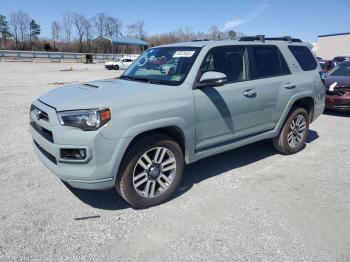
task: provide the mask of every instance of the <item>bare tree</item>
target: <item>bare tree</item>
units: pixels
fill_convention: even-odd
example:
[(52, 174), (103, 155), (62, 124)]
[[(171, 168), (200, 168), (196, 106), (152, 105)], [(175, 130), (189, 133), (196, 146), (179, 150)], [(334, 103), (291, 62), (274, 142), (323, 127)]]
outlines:
[(184, 28), (179, 28), (177, 32), (175, 33), (177, 37), (181, 41), (189, 41), (193, 40), (197, 38), (196, 34), (194, 33), (192, 28), (188, 26), (183, 29)]
[(106, 20), (105, 29), (105, 34), (108, 36), (113, 37), (117, 37), (122, 35), (121, 31), (122, 27), (122, 21), (115, 17), (108, 16)]
[(87, 46), (87, 50), (90, 51), (91, 49), (92, 44), (91, 44), (93, 36), (93, 25), (92, 27), (93, 22), (92, 19), (88, 20), (89, 19), (86, 19), (84, 24), (85, 30), (86, 34), (85, 32), (85, 37)]
[(15, 45), (16, 49), (18, 49), (19, 35), (19, 19), (17, 14), (16, 13), (12, 13), (10, 17), (10, 25), (13, 37), (14, 37), (15, 41)]
[(72, 16), (72, 23), (75, 29), (76, 33), (78, 37), (79, 43), (79, 48), (80, 52), (83, 52), (83, 41), (84, 37), (86, 34), (86, 25), (88, 22), (86, 17), (82, 14), (77, 13), (73, 13)]
[(142, 20), (140, 20), (135, 23), (127, 25), (127, 33), (129, 37), (134, 37), (142, 39), (145, 39), (146, 33), (144, 27), (144, 21)]
[(29, 37), (30, 33), (30, 23), (32, 20), (32, 19), (27, 13), (20, 11), (18, 12), (19, 20), (19, 28), (22, 44), (24, 44), (24, 41)]
[(56, 43), (59, 42), (61, 31), (61, 26), (59, 22), (60, 21), (53, 21), (51, 25), (51, 28), (52, 40), (54, 44), (55, 47), (56, 45)]
[(95, 28), (96, 32), (98, 36), (104, 36), (106, 31), (107, 19), (107, 15), (104, 13), (99, 13), (93, 17), (93, 24)]
[(24, 49), (24, 41), (29, 37), (30, 31), (30, 23), (32, 19), (28, 14), (22, 11), (17, 11), (19, 12), (12, 13), (10, 17), (10, 23), (12, 30), (13, 35), (15, 39), (16, 45), (16, 49), (18, 49), (18, 46), (19, 40), (22, 44), (22, 49)]
[(210, 38), (214, 39), (218, 38), (220, 34), (220, 30), (219, 30), (218, 26), (214, 25), (210, 25), (212, 26), (209, 29), (209, 34)]
[(67, 50), (71, 40), (72, 24), (72, 14), (70, 12), (66, 11), (63, 15), (63, 25), (64, 37), (66, 45), (66, 50)]

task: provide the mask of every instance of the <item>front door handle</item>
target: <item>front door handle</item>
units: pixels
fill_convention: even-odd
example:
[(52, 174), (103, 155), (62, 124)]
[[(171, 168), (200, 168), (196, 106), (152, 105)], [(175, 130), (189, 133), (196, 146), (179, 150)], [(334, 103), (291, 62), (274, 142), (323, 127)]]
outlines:
[(292, 89), (296, 88), (296, 85), (294, 84), (288, 83), (284, 85), (284, 88), (288, 89)]
[(256, 90), (254, 89), (247, 89), (249, 90), (245, 90), (243, 93), (244, 96), (251, 98), (251, 97), (255, 97), (257, 94)]

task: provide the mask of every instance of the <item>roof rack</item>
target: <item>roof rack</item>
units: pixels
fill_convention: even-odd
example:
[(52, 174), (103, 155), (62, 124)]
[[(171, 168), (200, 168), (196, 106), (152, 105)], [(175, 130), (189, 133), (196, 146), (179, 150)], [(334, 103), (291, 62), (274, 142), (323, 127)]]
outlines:
[(279, 41), (294, 42), (302, 42), (300, 39), (296, 38), (292, 38), (291, 36), (277, 37), (265, 37), (265, 35), (258, 35), (254, 36), (248, 36), (242, 37), (238, 40), (241, 41), (258, 41), (265, 42), (265, 40)]
[(255, 36), (245, 36), (240, 38), (239, 41), (258, 41), (265, 42), (265, 35), (257, 35)]
[(265, 38), (267, 40), (284, 41), (291, 42), (302, 42), (301, 39), (295, 38), (290, 37), (292, 36), (285, 36), (283, 37), (273, 37)]

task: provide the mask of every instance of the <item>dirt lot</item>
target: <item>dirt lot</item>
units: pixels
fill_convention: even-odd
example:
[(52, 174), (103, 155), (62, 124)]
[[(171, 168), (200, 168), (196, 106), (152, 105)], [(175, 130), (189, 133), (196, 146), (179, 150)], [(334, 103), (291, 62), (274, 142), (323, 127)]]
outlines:
[[(1, 130), (0, 143), (1, 147), (0, 158), (0, 261), (23, 261), (42, 260), (65, 261), (77, 260), (84, 261), (120, 260), (125, 261), (218, 261), (247, 261), (350, 261), (350, 173), (349, 166), (350, 144), (350, 114), (324, 114), (312, 125), (306, 149), (297, 155), (285, 156), (275, 153), (268, 140), (200, 161), (187, 167), (182, 185), (175, 198), (166, 204), (145, 210), (132, 210), (114, 191), (98, 192), (69, 189), (37, 160), (32, 150), (30, 136), (28, 132), (28, 111), (31, 101), (41, 94), (64, 83), (114, 77), (118, 72), (104, 70), (103, 65), (18, 63), (4, 63), (0, 64), (0, 114)], [(72, 67), (74, 71), (59, 71)]]

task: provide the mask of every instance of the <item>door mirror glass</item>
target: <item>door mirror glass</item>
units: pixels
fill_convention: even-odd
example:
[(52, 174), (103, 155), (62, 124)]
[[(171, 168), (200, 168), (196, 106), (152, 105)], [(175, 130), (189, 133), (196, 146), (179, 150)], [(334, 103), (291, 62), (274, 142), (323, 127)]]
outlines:
[(227, 78), (226, 74), (220, 72), (212, 71), (207, 71), (209, 72), (205, 72), (200, 79), (198, 85), (197, 83), (197, 87), (215, 86), (219, 86), (223, 85), (227, 82)]

